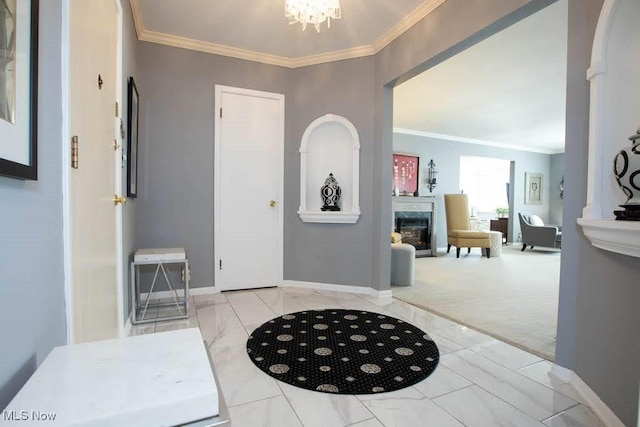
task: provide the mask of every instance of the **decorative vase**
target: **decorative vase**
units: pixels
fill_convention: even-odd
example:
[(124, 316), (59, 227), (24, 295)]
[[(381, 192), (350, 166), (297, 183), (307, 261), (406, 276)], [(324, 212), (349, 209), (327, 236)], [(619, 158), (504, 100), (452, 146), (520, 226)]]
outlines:
[(629, 220), (640, 221), (640, 127), (637, 132), (628, 139), (632, 141), (632, 146), (623, 149), (618, 153), (614, 159), (614, 164), (613, 169), (616, 180), (621, 189), (627, 198), (625, 204), (619, 206), (625, 209), (613, 211), (617, 220)]
[(323, 206), (321, 208), (322, 211), (340, 211), (339, 203), (341, 195), (341, 190), (336, 179), (334, 177), (332, 173), (330, 173), (324, 184), (321, 188), (321, 197), (323, 202)]

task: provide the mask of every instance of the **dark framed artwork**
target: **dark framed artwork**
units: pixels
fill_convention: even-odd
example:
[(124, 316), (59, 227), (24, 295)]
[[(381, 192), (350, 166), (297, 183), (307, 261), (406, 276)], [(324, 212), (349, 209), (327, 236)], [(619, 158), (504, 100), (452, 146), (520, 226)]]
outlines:
[(38, 24), (39, 0), (0, 0), (0, 175), (27, 180), (37, 180), (37, 90), (38, 62)]
[(127, 156), (127, 197), (137, 198), (138, 170), (138, 148), (139, 126), (139, 94), (133, 77), (130, 77), (128, 84), (128, 133)]
[(419, 174), (419, 157), (411, 155), (398, 153), (393, 155), (393, 194), (401, 196), (418, 196)]

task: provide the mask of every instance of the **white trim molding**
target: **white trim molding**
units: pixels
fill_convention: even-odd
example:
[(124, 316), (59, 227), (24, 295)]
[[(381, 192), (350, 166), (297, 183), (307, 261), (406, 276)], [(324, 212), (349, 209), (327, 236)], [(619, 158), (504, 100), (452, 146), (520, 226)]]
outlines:
[[(640, 257), (640, 222), (612, 220), (609, 209), (616, 209), (615, 204), (608, 200), (610, 182), (613, 177), (611, 167), (613, 157), (611, 144), (616, 144), (616, 139), (611, 133), (622, 126), (628, 127), (631, 134), (637, 124), (628, 123), (615, 114), (611, 114), (611, 100), (612, 82), (624, 86), (626, 81), (619, 81), (613, 68), (621, 66), (615, 61), (626, 52), (612, 36), (614, 30), (619, 31), (636, 24), (619, 13), (621, 4), (628, 0), (605, 0), (598, 21), (592, 49), (591, 64), (585, 76), (590, 83), (589, 150), (588, 159), (587, 200), (581, 216), (576, 222), (582, 226), (585, 235), (595, 247), (605, 250), (634, 257)], [(625, 103), (624, 99), (615, 102)]]
[(589, 407), (605, 426), (610, 427), (624, 427), (623, 423), (615, 414), (600, 398), (575, 372), (558, 365), (553, 364), (550, 374), (558, 379), (558, 380), (571, 385), (582, 399), (587, 403)]
[(377, 53), (388, 45), (418, 22), (427, 16), (447, 0), (428, 0), (425, 1), (407, 16), (374, 42), (371, 46), (374, 53)]
[(478, 139), (437, 133), (403, 128), (393, 128), (393, 133), (411, 135), (457, 142), (489, 146), (506, 149), (530, 152), (546, 154), (554, 154), (563, 153), (565, 149), (558, 150), (554, 150), (530, 147), (513, 144), (504, 143)]
[(640, 222), (618, 221), (611, 219), (585, 218), (580, 218), (576, 221), (582, 226), (584, 235), (591, 241), (592, 245), (601, 249), (626, 255), (636, 257), (640, 257)]
[(298, 213), (303, 222), (314, 223), (355, 223), (359, 220), (360, 212), (322, 212), (324, 211), (315, 212), (299, 210)]
[(619, 0), (605, 0), (598, 21), (592, 49), (591, 63), (586, 76), (590, 84), (589, 146), (588, 162), (587, 195), (586, 205), (583, 210), (583, 218), (602, 218), (602, 198), (603, 160), (604, 134), (606, 105), (605, 100), (606, 57), (608, 42), (612, 27), (615, 7)]
[(426, 0), (419, 6), (371, 44), (335, 51), (295, 58), (269, 54), (215, 43), (202, 41), (170, 34), (147, 30), (144, 25), (143, 15), (140, 6), (140, 0), (130, 0), (131, 8), (137, 35), (139, 40), (175, 47), (252, 61), (289, 68), (296, 68), (342, 60), (375, 55), (418, 22), (427, 16), (447, 0)]
[(361, 295), (367, 295), (383, 299), (392, 297), (392, 290), (386, 290), (380, 291), (364, 286), (352, 286), (314, 282), (283, 280), (281, 287), (293, 287), (316, 290), (338, 292), (343, 292)]

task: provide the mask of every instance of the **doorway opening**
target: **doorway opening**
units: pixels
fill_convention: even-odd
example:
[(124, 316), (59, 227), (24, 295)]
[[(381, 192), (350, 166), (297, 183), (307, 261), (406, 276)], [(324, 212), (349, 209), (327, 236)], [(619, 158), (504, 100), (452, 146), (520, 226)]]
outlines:
[[(446, 255), (447, 237), (443, 194), (469, 194), (470, 216), (474, 228), (481, 231), (499, 228), (508, 243), (518, 243), (522, 238), (518, 213), (536, 215), (546, 224), (559, 224), (562, 202), (560, 194), (564, 165), (564, 153), (568, 1), (559, 0), (507, 28), (424, 70), (428, 63), (418, 66), (394, 87), (393, 104), (393, 152), (415, 152), (423, 165), (431, 159), (438, 165), (437, 185), (431, 195), (435, 198), (437, 218), (444, 218), (435, 224), (439, 257), (416, 259), (416, 280), (413, 287), (393, 288), (394, 296), (548, 359), (554, 361), (559, 287), (560, 249), (556, 247), (538, 247), (521, 253), (519, 244), (501, 246), (501, 255), (486, 259), (477, 250), (456, 259), (454, 254)], [(530, 203), (526, 196), (526, 176), (542, 176), (540, 203)]]

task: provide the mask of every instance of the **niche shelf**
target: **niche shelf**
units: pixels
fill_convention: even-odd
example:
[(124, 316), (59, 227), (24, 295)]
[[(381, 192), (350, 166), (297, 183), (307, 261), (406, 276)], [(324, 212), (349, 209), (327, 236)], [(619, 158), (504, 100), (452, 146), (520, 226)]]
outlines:
[[(359, 158), (360, 146), (358, 133), (354, 125), (347, 119), (341, 116), (332, 114), (326, 114), (313, 121), (304, 132), (300, 147), (300, 203), (298, 214), (303, 222), (324, 223), (356, 223), (360, 217), (359, 194)], [(321, 187), (332, 172), (342, 191), (341, 200), (341, 211), (321, 211), (322, 201), (320, 194)]]
[(634, 134), (640, 123), (640, 105), (638, 98), (640, 83), (637, 77), (640, 72), (640, 58), (635, 45), (629, 44), (628, 40), (637, 40), (640, 35), (636, 18), (640, 13), (640, 4), (635, 0), (605, 0), (598, 22), (592, 50), (591, 65), (586, 74), (591, 88), (587, 201), (582, 217), (576, 221), (582, 227), (585, 235), (596, 248), (640, 258), (640, 222), (630, 221), (617, 221), (613, 219), (613, 210), (618, 209), (618, 205), (624, 203), (624, 198), (613, 177), (612, 166), (614, 157), (620, 149), (630, 144), (628, 136)]

